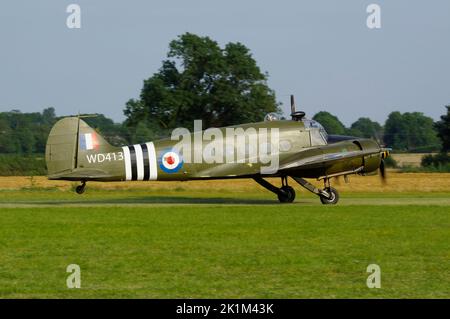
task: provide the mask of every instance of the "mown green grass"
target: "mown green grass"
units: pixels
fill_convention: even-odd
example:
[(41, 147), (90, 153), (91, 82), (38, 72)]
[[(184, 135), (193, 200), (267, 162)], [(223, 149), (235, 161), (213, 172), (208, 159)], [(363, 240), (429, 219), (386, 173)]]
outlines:
[[(198, 197), (194, 194), (145, 195), (138, 192), (92, 192), (82, 199), (73, 200), (72, 205), (81, 205), (83, 200), (91, 206), (64, 207), (72, 197), (64, 192), (36, 191), (38, 196), (23, 193), (2, 192), (0, 196), (2, 204), (22, 202), (31, 206), (19, 208), (0, 207), (0, 297), (5, 298), (86, 298), (121, 297), (138, 298), (368, 298), (450, 298), (450, 292), (450, 208), (447, 204), (433, 205), (433, 199), (443, 199), (443, 195), (422, 199), (419, 205), (401, 204), (389, 205), (388, 200), (398, 201), (399, 196), (393, 198), (377, 196), (380, 204), (360, 205), (357, 198), (347, 195), (340, 206), (329, 207), (320, 205), (315, 198), (299, 199), (299, 203), (291, 205), (277, 205), (270, 196), (253, 194), (250, 198), (227, 194)], [(369, 289), (366, 285), (366, 267), (371, 263), (379, 264), (382, 272), (382, 289)], [(73, 263), (81, 266), (81, 289), (66, 289), (66, 266)], [(164, 204), (178, 197), (184, 198), (175, 205)], [(370, 194), (361, 200), (377, 198)], [(131, 203), (137, 199), (142, 200), (137, 205)]]
[[(261, 188), (242, 191), (235, 191), (229, 188), (217, 189), (191, 190), (187, 187), (177, 187), (172, 190), (154, 188), (144, 189), (99, 189), (88, 187), (85, 194), (79, 195), (73, 191), (63, 190), (56, 188), (46, 188), (32, 187), (15, 190), (0, 190), (0, 207), (47, 206), (107, 206), (172, 205), (216, 205), (220, 204), (227, 205), (280, 205), (275, 195)], [(402, 192), (394, 193), (382, 193), (378, 192), (370, 193), (341, 192), (339, 205), (439, 205), (450, 206), (450, 197), (448, 192), (420, 192), (406, 193)], [(297, 195), (294, 205), (316, 205), (320, 204), (318, 197), (305, 190), (296, 188)]]

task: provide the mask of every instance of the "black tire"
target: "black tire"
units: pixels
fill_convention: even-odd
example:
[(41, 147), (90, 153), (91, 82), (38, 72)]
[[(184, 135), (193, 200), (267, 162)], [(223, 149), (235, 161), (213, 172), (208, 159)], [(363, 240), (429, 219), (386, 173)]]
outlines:
[(81, 195), (82, 194), (85, 192), (85, 185), (80, 185), (76, 187), (76, 193)]
[(283, 186), (278, 194), (278, 198), (281, 203), (292, 203), (295, 199), (296, 194), (294, 189), (290, 186)]
[(330, 187), (325, 190), (330, 193), (331, 193), (331, 198), (327, 198), (327, 197), (321, 195), (320, 198), (322, 204), (327, 205), (332, 205), (336, 204), (339, 200), (339, 194), (337, 190), (331, 187)]

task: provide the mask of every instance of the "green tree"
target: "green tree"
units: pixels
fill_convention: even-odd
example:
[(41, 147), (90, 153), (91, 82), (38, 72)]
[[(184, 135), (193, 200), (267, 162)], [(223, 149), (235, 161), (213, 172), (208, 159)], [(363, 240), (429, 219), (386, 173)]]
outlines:
[(330, 134), (342, 135), (346, 134), (346, 129), (342, 122), (335, 116), (328, 112), (324, 111), (319, 112), (313, 116), (313, 120), (315, 120), (322, 124), (329, 135)]
[(148, 141), (154, 139), (154, 138), (157, 134), (149, 128), (149, 126), (144, 122), (139, 122), (137, 125), (133, 135), (131, 139), (132, 143), (140, 143), (143, 141)]
[(435, 124), (435, 128), (437, 129), (438, 133), (438, 137), (441, 139), (442, 143), (442, 152), (449, 152), (450, 148), (450, 105), (446, 105), (447, 110), (447, 114), (441, 116), (441, 120), (436, 123)]
[(34, 114), (32, 122), (33, 130), (33, 134), (35, 139), (34, 152), (39, 153), (44, 153), (47, 139), (52, 126), (56, 123), (57, 119), (54, 107), (50, 107), (43, 110), (42, 113), (43, 114), (35, 113)]
[(362, 117), (352, 124), (349, 130), (348, 129), (348, 134), (353, 136), (369, 138), (372, 138), (376, 140), (380, 140), (382, 136), (383, 130), (381, 125), (377, 122), (370, 120), (372, 119)]
[(204, 127), (217, 127), (262, 120), (267, 112), (279, 112), (274, 93), (267, 85), (267, 74), (262, 73), (248, 49), (242, 43), (229, 43), (223, 48), (208, 37), (201, 37), (187, 32), (170, 43), (167, 58), (158, 72), (144, 82), (139, 100), (128, 100), (124, 113), (127, 118), (125, 124), (134, 131), (139, 123), (146, 123), (153, 134), (165, 134), (171, 129), (178, 127), (192, 128), (194, 119), (202, 119)]
[(437, 171), (444, 172), (450, 172), (450, 155), (448, 154), (450, 147), (450, 105), (447, 105), (447, 114), (441, 116), (441, 120), (435, 123), (435, 127), (438, 133), (438, 137), (442, 140), (442, 147), (440, 153), (433, 155), (425, 155), (422, 159), (422, 166), (429, 168), (433, 168)]
[(20, 146), (18, 142), (16, 140), (16, 136), (13, 132), (10, 126), (8, 119), (4, 114), (5, 113), (0, 113), (0, 153), (14, 153), (19, 151), (18, 148)]
[(52, 125), (54, 124), (56, 120), (55, 109), (52, 107), (51, 107), (43, 110), (42, 115), (42, 121), (45, 123)]
[(408, 112), (402, 114), (399, 112), (392, 112), (389, 116), (385, 124), (384, 137), (384, 143), (398, 151), (403, 151), (418, 152), (422, 151), (426, 152), (439, 150), (440, 146), (440, 142), (437, 136), (437, 132), (434, 127), (434, 123), (432, 119), (423, 115), (423, 113), (415, 112), (410, 113)]
[(36, 140), (36, 139), (33, 133), (29, 128), (26, 127), (21, 129), (17, 132), (18, 134), (21, 147), (21, 150), (18, 152), (22, 152), (28, 154), (36, 152), (36, 146), (35, 148)]
[(22, 113), (16, 110), (0, 113), (1, 131), (3, 132), (2, 139), (6, 139), (6, 141), (2, 142), (3, 147), (0, 147), (0, 152), (9, 153), (44, 153), (46, 141), (50, 130), (52, 126), (56, 121), (55, 113), (53, 108), (47, 108), (41, 113), (36, 112), (32, 113)]

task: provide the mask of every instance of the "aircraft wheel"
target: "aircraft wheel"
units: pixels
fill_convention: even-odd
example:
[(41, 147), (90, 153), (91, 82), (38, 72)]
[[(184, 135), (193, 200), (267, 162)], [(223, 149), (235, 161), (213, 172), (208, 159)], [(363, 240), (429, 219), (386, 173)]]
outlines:
[(81, 195), (82, 194), (85, 192), (85, 185), (83, 184), (84, 185), (80, 185), (76, 187), (76, 193)]
[(336, 204), (339, 200), (339, 194), (337, 190), (331, 187), (327, 188), (325, 190), (331, 194), (331, 198), (328, 198), (324, 196), (320, 196), (320, 201), (321, 199), (322, 204), (328, 205), (332, 205)]
[(291, 203), (294, 201), (295, 197), (296, 194), (294, 189), (290, 186), (283, 186), (278, 194), (278, 198), (281, 203)]

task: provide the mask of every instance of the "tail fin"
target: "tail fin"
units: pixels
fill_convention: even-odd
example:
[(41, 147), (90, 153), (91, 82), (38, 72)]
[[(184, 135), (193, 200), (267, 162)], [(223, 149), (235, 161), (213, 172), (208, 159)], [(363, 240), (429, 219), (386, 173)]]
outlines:
[(79, 160), (86, 152), (106, 152), (113, 148), (108, 142), (85, 122), (78, 117), (69, 117), (59, 120), (53, 127), (48, 138), (46, 148), (46, 161), (49, 178), (56, 175), (62, 175), (73, 171), (79, 167)]

